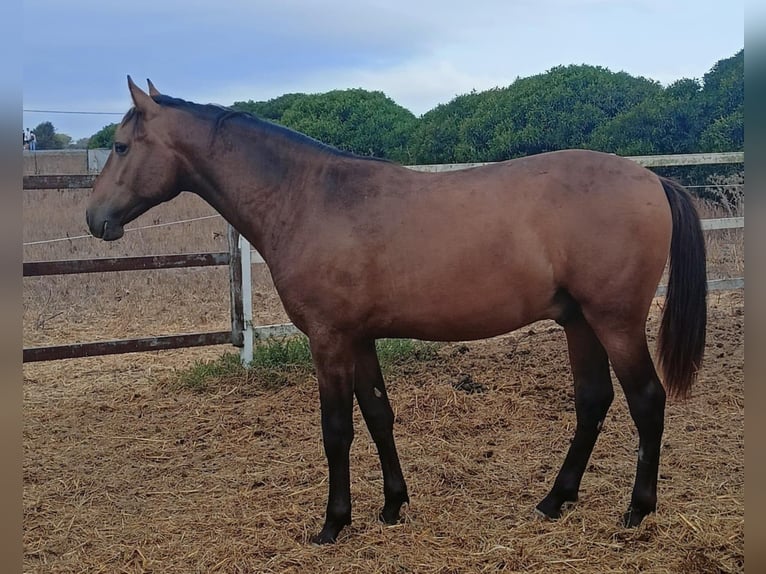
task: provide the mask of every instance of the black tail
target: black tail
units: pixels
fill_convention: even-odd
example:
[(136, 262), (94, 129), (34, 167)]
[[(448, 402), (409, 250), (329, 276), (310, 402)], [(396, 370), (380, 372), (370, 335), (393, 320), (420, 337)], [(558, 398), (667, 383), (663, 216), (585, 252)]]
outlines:
[(659, 363), (664, 376), (665, 385), (670, 395), (682, 398), (688, 397), (702, 362), (706, 337), (707, 309), (706, 299), (707, 288), (705, 243), (698, 214), (689, 194), (681, 185), (671, 180), (660, 177), (661, 181), (670, 205), (672, 217), (672, 233), (669, 274), (666, 299), (659, 335), (658, 347)]

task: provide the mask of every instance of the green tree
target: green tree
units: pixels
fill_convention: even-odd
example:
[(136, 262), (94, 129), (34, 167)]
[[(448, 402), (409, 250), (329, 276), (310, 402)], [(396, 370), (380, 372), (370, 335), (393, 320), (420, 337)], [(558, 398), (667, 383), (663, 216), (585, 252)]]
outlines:
[(285, 111), (298, 101), (308, 96), (302, 93), (289, 93), (267, 101), (257, 101), (250, 100), (246, 102), (236, 102), (231, 106), (234, 110), (247, 112), (253, 114), (262, 118), (281, 123)]
[(698, 151), (700, 137), (705, 127), (704, 111), (700, 85), (696, 80), (682, 79), (599, 127), (594, 133), (591, 144), (594, 148), (623, 155), (690, 153)]
[(87, 149), (90, 137), (82, 137), (84, 138), (80, 138), (74, 142), (71, 146), (76, 149)]
[(719, 60), (703, 78), (702, 96), (706, 125), (701, 135), (699, 145), (700, 151), (736, 151), (744, 149), (744, 49), (730, 58)]
[(251, 112), (296, 130), (328, 144), (353, 153), (378, 157), (406, 163), (413, 161), (409, 141), (417, 120), (413, 114), (380, 92), (361, 89), (346, 89), (317, 94), (289, 94), (267, 102), (236, 102), (233, 108)]
[(601, 67), (581, 65), (554, 68), (547, 73), (520, 81), (511, 86), (507, 92), (508, 108), (514, 110), (511, 116), (512, 121), (496, 134), (495, 154), (500, 153), (499, 143), (508, 145), (507, 158), (562, 149), (590, 147), (592, 134), (596, 128), (622, 112), (633, 107), (661, 89), (656, 82), (622, 72), (615, 73)]
[(57, 136), (55, 128), (50, 121), (46, 121), (39, 124), (32, 131), (34, 132), (36, 139), (36, 148), (39, 150), (43, 150), (60, 149), (64, 147), (61, 139), (56, 137)]
[(72, 137), (67, 134), (61, 133), (57, 133), (53, 135), (57, 143), (57, 149), (64, 149), (70, 147), (72, 141)]
[(105, 126), (89, 138), (87, 145), (88, 149), (111, 148), (114, 142), (114, 136), (118, 125), (116, 122)]
[(729, 58), (719, 60), (703, 78), (703, 86), (702, 93), (707, 115), (710, 123), (744, 109), (744, 49)]
[(744, 105), (743, 108), (732, 113), (726, 116), (715, 120), (706, 127), (701, 136), (699, 148), (703, 151), (710, 152), (716, 152), (739, 151), (744, 149)]
[(412, 135), (411, 148), (414, 155), (414, 162), (420, 164), (447, 163), (459, 162), (478, 161), (478, 157), (469, 146), (464, 144), (461, 127), (476, 109), (478, 100), (487, 92), (480, 94), (474, 91), (470, 93), (458, 96), (446, 104), (441, 104), (424, 114), (418, 122)]
[(635, 78), (624, 72), (614, 73), (600, 67), (574, 65), (554, 68), (546, 73), (514, 81), (510, 86), (457, 97), (449, 103), (425, 114), (415, 132), (413, 144), (419, 162), (498, 161), (529, 154), (568, 148), (589, 146), (591, 134), (599, 125), (662, 89), (657, 83), (643, 78)]

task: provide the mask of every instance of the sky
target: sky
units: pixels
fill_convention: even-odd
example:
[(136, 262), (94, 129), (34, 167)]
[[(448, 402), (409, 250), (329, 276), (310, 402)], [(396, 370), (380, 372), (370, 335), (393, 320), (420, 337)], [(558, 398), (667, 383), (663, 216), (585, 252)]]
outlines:
[[(162, 93), (196, 102), (229, 105), (236, 101), (265, 100), (293, 92), (317, 93), (336, 89), (359, 88), (379, 90), (418, 116), (458, 95), (511, 84), (516, 78), (539, 74), (559, 65), (590, 64), (656, 80), (666, 85), (681, 78), (702, 78), (718, 60), (731, 56), (744, 47), (745, 0), (480, 0), (455, 2), (430, 0), (133, 0), (126, 2), (106, 0), (24, 0), (23, 81), (24, 128), (50, 120), (58, 131), (77, 139), (90, 136), (107, 124), (119, 121), (131, 104), (126, 79), (128, 74), (144, 88), (148, 77)], [(50, 112), (100, 112), (94, 114)]]

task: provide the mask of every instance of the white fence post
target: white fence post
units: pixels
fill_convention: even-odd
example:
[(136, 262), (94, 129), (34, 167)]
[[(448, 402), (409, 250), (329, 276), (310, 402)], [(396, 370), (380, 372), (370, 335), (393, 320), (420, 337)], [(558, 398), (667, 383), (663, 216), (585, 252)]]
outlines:
[(240, 353), (242, 365), (248, 366), (253, 360), (253, 346), (254, 342), (253, 321), (252, 294), (251, 269), (251, 247), (248, 241), (240, 234), (239, 241), (241, 260), (242, 295), (243, 315), (244, 322), (243, 329), (244, 340)]

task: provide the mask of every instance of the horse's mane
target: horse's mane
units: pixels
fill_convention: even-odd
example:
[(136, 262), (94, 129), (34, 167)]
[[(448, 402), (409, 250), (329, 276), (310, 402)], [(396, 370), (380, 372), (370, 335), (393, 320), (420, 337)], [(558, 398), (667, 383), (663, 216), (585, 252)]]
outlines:
[[(212, 141), (225, 124), (235, 122), (242, 126), (282, 137), (294, 142), (337, 156), (376, 161), (388, 162), (389, 160), (368, 156), (364, 156), (336, 148), (297, 131), (258, 117), (248, 112), (236, 110), (215, 104), (200, 104), (165, 95), (158, 95), (151, 98), (160, 105), (185, 111), (204, 118), (213, 122)], [(131, 108), (121, 123), (125, 124), (137, 114), (136, 108)]]

